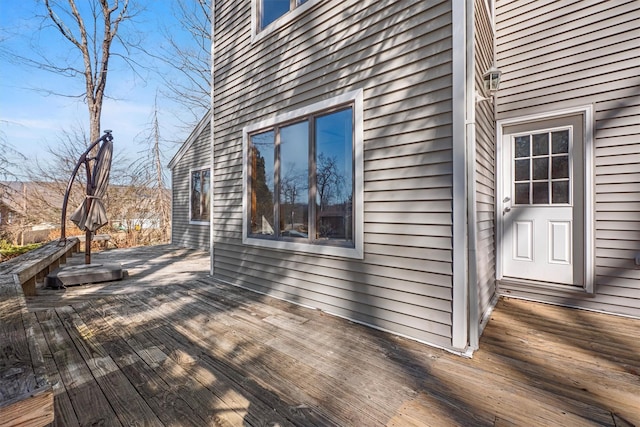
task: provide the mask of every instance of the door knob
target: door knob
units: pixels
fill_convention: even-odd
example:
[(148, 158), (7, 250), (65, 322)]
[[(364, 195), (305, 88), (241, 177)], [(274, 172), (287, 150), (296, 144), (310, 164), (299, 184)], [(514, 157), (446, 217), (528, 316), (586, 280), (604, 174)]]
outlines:
[(511, 208), (509, 207), (505, 207), (504, 210), (505, 213), (507, 213), (511, 211)]

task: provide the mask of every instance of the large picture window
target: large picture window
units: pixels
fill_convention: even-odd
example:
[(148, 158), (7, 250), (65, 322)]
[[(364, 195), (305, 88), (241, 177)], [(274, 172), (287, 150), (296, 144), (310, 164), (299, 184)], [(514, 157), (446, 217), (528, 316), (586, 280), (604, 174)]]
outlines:
[(243, 241), (255, 245), (320, 253), (341, 254), (351, 257), (361, 257), (362, 246), (362, 91), (357, 91), (247, 127), (244, 131), (245, 172), (244, 224)]
[(198, 223), (208, 223), (210, 216), (210, 168), (205, 168), (207, 169), (191, 170), (190, 193), (190, 221)]
[(354, 180), (353, 149), (353, 108), (349, 106), (337, 110), (309, 116), (297, 121), (278, 126), (250, 135), (251, 193), (250, 223), (252, 236), (280, 239), (290, 239), (320, 242), (330, 241), (334, 243), (353, 245), (353, 210)]

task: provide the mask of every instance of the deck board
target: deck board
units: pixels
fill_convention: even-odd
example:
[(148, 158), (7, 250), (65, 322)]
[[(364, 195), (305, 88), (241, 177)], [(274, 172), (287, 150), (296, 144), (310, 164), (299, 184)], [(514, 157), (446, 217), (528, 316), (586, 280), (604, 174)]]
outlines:
[(93, 255), (111, 262), (119, 257), (131, 271), (128, 279), (118, 282), (69, 288), (63, 292), (41, 291), (27, 302), (36, 320), (35, 337), (43, 351), (48, 374), (53, 384), (56, 419), (53, 425), (77, 426), (98, 423), (106, 425), (235, 426), (428, 426), (432, 425), (515, 426), (555, 425), (572, 426), (640, 426), (640, 320), (569, 309), (513, 299), (500, 299), (481, 339), (480, 348), (471, 360), (313, 310), (218, 282), (208, 276), (207, 254), (162, 246), (139, 253), (116, 250)]

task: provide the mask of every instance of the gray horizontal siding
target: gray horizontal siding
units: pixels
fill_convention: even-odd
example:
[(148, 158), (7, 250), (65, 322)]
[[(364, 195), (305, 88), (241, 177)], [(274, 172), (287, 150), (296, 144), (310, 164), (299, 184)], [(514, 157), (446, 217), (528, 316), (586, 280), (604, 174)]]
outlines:
[(195, 135), (195, 139), (177, 162), (172, 170), (172, 191), (173, 195), (172, 210), (172, 244), (180, 246), (204, 250), (209, 250), (210, 244), (210, 225), (190, 224), (190, 170), (211, 166), (211, 127), (209, 122), (199, 135)]
[[(452, 195), (451, 110), (451, 15), (449, 1), (374, 2), (370, 1), (320, 2), (297, 20), (252, 44), (250, 33), (250, 1), (226, 0), (217, 7), (214, 105), (215, 125), (214, 270), (218, 279), (418, 339), (445, 347), (451, 346), (452, 249), (451, 226)], [(364, 261), (252, 247), (242, 244), (242, 128), (247, 125), (359, 88), (364, 89)]]
[[(479, 323), (483, 322), (486, 315), (490, 309), (496, 293), (496, 263), (495, 222), (494, 218), (495, 206), (495, 127), (493, 101), (483, 101), (476, 103), (476, 162), (475, 166), (476, 198), (475, 208), (478, 215), (476, 226), (476, 278), (478, 298)], [(485, 0), (476, 0), (474, 8), (475, 32), (475, 84), (479, 91), (483, 90), (483, 75), (494, 63), (493, 41), (494, 37), (490, 12), (487, 8)]]
[(595, 180), (596, 297), (509, 285), (504, 290), (515, 295), (551, 302), (640, 317), (640, 269), (633, 261), (640, 248), (640, 172), (640, 101), (638, 89), (640, 82), (640, 1), (601, 2), (597, 1), (560, 2), (524, 1), (519, 2), (497, 1), (499, 66), (504, 73), (498, 100), (498, 118), (504, 118), (592, 104), (595, 110)]

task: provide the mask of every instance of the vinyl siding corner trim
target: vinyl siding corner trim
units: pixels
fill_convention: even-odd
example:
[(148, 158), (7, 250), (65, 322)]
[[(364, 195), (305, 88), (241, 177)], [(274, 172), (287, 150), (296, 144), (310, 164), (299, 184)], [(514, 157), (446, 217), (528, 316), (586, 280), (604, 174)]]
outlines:
[(453, 348), (459, 351), (468, 351), (469, 339), (469, 291), (468, 274), (467, 195), (467, 176), (466, 165), (468, 160), (467, 155), (466, 113), (468, 98), (467, 93), (471, 88), (467, 87), (467, 46), (473, 43), (473, 31), (467, 28), (467, 4), (466, 0), (454, 0), (452, 4), (453, 39), (453, 53), (452, 96), (453, 104), (459, 106), (453, 110), (453, 246), (453, 294), (452, 333), (451, 344)]

